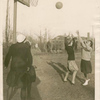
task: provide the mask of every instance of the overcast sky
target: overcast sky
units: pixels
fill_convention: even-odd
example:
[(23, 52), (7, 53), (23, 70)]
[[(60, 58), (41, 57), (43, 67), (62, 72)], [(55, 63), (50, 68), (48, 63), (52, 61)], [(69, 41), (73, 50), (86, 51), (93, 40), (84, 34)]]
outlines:
[[(46, 27), (48, 31), (52, 36), (57, 36), (57, 35), (71, 32), (71, 33), (75, 34), (76, 30), (79, 30), (81, 35), (82, 35), (86, 36), (87, 32), (90, 32), (92, 35), (92, 26), (95, 22), (95, 15), (96, 17), (99, 13), (100, 9), (100, 0), (39, 0), (38, 3), (38, 5), (36, 7), (32, 6), (28, 7), (18, 2), (17, 3), (17, 31), (20, 32), (27, 34), (39, 34), (41, 28), (42, 35), (44, 32)], [(5, 26), (6, 8), (7, 3), (6, 5), (7, 0), (3, 0), (2, 2), (3, 10), (3, 30)], [(10, 15), (11, 27), (13, 27), (13, 1), (15, 0), (10, 0)], [(63, 4), (63, 5), (62, 9), (56, 9), (55, 5), (57, 1), (61, 1)]]

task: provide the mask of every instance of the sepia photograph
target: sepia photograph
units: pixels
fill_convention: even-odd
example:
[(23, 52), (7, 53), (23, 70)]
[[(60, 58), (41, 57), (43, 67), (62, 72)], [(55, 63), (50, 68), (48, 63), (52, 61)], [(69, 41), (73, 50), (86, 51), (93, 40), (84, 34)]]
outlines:
[(0, 0), (0, 15), (1, 13), (0, 22), (0, 63), (0, 82), (1, 80), (0, 87), (0, 100), (100, 100), (100, 59), (99, 54), (100, 56), (100, 0)]

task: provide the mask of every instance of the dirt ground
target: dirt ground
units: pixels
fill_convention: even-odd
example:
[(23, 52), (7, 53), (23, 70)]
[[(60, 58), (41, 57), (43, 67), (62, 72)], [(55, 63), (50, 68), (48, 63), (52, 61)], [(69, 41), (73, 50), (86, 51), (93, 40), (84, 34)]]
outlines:
[[(37, 77), (36, 82), (32, 84), (32, 100), (94, 100), (94, 89), (95, 91), (94, 82), (95, 68), (94, 64), (95, 66), (94, 53), (92, 56), (92, 61), (91, 59), (92, 65), (92, 70), (93, 70), (91, 74), (89, 75), (90, 81), (88, 86), (82, 86), (83, 81), (84, 82), (83, 78), (83, 74), (80, 71), (80, 59), (81, 61), (80, 53), (76, 53), (76, 62), (79, 68), (79, 70), (77, 74), (76, 80), (76, 84), (75, 85), (71, 85), (71, 83), (72, 75), (70, 74), (67, 82), (65, 82), (63, 81), (64, 75), (64, 73), (66, 69), (65, 67), (67, 66), (67, 54), (66, 53), (62, 54), (48, 54), (38, 55), (34, 55), (33, 60), (33, 62), (36, 67), (36, 71)], [(6, 94), (7, 90), (6, 79), (9, 69), (9, 68), (6, 70), (4, 70), (4, 76), (3, 74), (4, 82), (4, 100), (6, 100)], [(20, 89), (19, 89), (15, 96), (14, 96), (12, 100), (21, 100), (20, 97)]]

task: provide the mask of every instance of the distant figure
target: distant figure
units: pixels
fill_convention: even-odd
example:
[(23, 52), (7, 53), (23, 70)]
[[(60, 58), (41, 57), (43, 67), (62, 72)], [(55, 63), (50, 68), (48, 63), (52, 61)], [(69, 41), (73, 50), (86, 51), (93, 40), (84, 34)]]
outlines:
[(47, 52), (51, 52), (51, 42), (49, 40), (47, 43)]
[[(11, 61), (10, 70), (7, 76), (7, 80), (6, 80), (8, 87), (9, 85), (7, 92), (7, 100), (11, 100), (13, 96), (14, 96), (18, 89), (19, 88), (21, 88), (21, 100), (26, 100), (26, 94), (28, 99), (29, 100), (30, 100), (31, 81), (29, 73), (28, 75), (27, 73), (32, 65), (32, 56), (30, 50), (30, 49), (24, 42), (26, 38), (24, 35), (20, 34), (17, 37), (17, 43), (11, 45), (5, 59), (5, 67), (7, 68), (9, 64), (11, 58)], [(26, 87), (27, 89), (27, 95), (26, 92)]]
[(90, 61), (91, 59), (91, 55), (93, 42), (91, 40), (83, 41), (79, 34), (78, 30), (77, 33), (77, 34), (82, 47), (81, 54), (81, 72), (83, 72), (85, 77), (85, 83), (83, 85), (85, 86), (89, 84), (87, 83), (91, 80), (89, 79), (88, 78), (88, 74), (92, 72), (92, 66)]
[(74, 36), (68, 36), (66, 37), (65, 38), (65, 49), (67, 52), (68, 56), (67, 67), (67, 71), (65, 76), (64, 81), (67, 81), (68, 76), (70, 71), (74, 72), (73, 73), (72, 80), (72, 85), (76, 84), (75, 83), (75, 80), (78, 69), (77, 64), (76, 66), (75, 58), (74, 49), (75, 41), (73, 37)]
[(77, 52), (78, 41), (76, 41), (75, 44), (75, 49)]

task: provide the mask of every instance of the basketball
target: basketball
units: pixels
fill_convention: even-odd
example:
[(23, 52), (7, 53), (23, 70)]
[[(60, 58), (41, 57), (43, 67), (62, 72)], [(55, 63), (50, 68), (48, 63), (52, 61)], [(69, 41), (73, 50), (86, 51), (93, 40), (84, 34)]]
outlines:
[(55, 6), (56, 6), (57, 9), (61, 9), (63, 6), (62, 2), (57, 2)]

